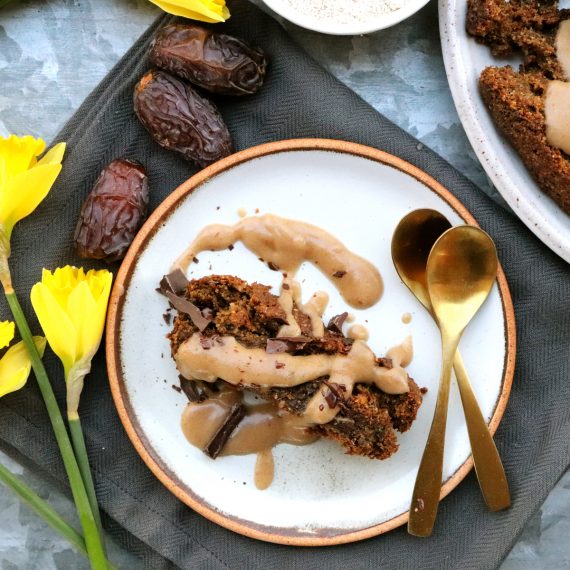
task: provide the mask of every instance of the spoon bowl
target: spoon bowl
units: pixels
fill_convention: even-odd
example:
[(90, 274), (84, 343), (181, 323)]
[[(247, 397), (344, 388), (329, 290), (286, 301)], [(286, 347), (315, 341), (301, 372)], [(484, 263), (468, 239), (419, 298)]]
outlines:
[(447, 230), (451, 228), (451, 224), (443, 214), (431, 209), (418, 209), (407, 214), (399, 223), (394, 232), (391, 245), (391, 253), (394, 264), (399, 276), (405, 284), (428, 311), (432, 311), (431, 303), (427, 289), (426, 267), (428, 258), (432, 248), (439, 237)]
[(489, 294), (497, 275), (498, 263), (495, 246), (489, 235), (479, 228), (472, 226), (459, 226), (444, 232), (434, 245), (428, 258), (425, 274), (432, 308), (443, 334), (460, 334), (479, 309)]

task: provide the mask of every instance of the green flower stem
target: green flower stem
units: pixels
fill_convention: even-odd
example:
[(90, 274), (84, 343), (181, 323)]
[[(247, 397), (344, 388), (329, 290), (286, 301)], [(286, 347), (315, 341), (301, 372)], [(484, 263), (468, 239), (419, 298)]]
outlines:
[(70, 542), (83, 555), (87, 556), (87, 552), (84, 539), (78, 532), (65, 521), (60, 516), (49, 504), (42, 499), (17, 477), (10, 472), (4, 465), (0, 464), (0, 480), (34, 511), (40, 516), (54, 529)]
[[(70, 525), (45, 501), (17, 477), (10, 472), (5, 466), (0, 463), (0, 480), (37, 514), (81, 553), (87, 558), (88, 555), (83, 536), (79, 533)], [(108, 570), (116, 570), (114, 566), (109, 563)]]
[(72, 442), (84, 485), (87, 493), (91, 509), (100, 533), (103, 539), (102, 526), (98, 504), (92, 475), (90, 467), (83, 433), (79, 416), (76, 414), (68, 413), (68, 420)]
[(108, 567), (100, 535), (89, 501), (79, 468), (63, 419), (44, 366), (33, 341), (32, 335), (18, 300), (14, 291), (5, 288), (6, 297), (21, 336), (26, 346), (31, 359), (33, 369), (44, 400), (61, 453), (84, 534), (87, 549), (91, 566), (95, 570), (106, 570)]

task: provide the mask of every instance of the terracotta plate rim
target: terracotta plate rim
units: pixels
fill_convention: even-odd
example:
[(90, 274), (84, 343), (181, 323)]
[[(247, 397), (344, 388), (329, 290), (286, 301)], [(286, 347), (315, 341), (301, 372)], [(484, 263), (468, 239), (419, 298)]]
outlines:
[[(424, 171), (391, 154), (360, 144), (330, 139), (307, 139), (286, 140), (259, 145), (234, 154), (207, 167), (184, 182), (158, 206), (142, 227), (129, 250), (118, 272), (111, 295), (107, 320), (106, 349), (108, 375), (113, 398), (121, 421), (132, 443), (143, 460), (157, 478), (181, 501), (214, 523), (248, 537), (274, 543), (299, 546), (323, 546), (349, 543), (382, 534), (406, 523), (408, 519), (408, 511), (396, 516), (380, 524), (353, 531), (342, 529), (328, 529), (330, 534), (323, 536), (308, 535), (296, 530), (263, 526), (228, 515), (205, 503), (185, 489), (183, 485), (155, 454), (143, 435), (139, 435), (140, 429), (125, 392), (120, 361), (120, 324), (125, 295), (141, 252), (164, 222), (186, 196), (217, 175), (245, 162), (272, 154), (291, 151), (327, 151), (349, 154), (379, 162), (397, 169), (413, 177), (447, 202), (466, 223), (478, 226), (475, 219), (457, 198)], [(514, 309), (509, 289), (503, 270), (499, 265), (497, 280), (505, 317), (506, 349), (502, 386), (489, 427), (492, 434), (496, 431), (503, 415), (509, 398), (514, 373), (516, 345)], [(474, 465), (470, 456), (442, 485), (440, 498), (447, 496), (466, 476)]]

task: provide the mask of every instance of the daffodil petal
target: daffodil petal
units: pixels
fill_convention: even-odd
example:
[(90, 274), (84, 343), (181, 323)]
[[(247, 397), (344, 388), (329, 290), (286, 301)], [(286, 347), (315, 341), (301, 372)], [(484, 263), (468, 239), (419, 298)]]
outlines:
[(101, 339), (103, 331), (103, 322), (100, 326), (97, 310), (97, 304), (90, 290), (88, 283), (84, 281), (77, 286), (72, 292), (69, 297), (68, 304), (68, 314), (73, 321), (77, 332), (77, 344), (76, 361), (90, 361), (98, 349)]
[(0, 157), (5, 165), (4, 176), (8, 180), (27, 170), (30, 166), (34, 164), (35, 157), (41, 154), (45, 148), (45, 142), (41, 139), (36, 139), (31, 136), (18, 137), (13, 134), (6, 138), (0, 137)]
[(26, 368), (21, 368), (16, 371), (11, 371), (7, 373), (2, 373), (2, 378), (0, 381), (0, 398), (7, 394), (21, 389), (26, 383), (30, 371)]
[(50, 289), (43, 283), (38, 283), (33, 286), (31, 293), (31, 298), (32, 304), (48, 342), (53, 351), (63, 363), (66, 375), (76, 361), (77, 351), (77, 332), (73, 324), (64, 307), (62, 307)]
[(63, 309), (67, 312), (67, 304), (69, 296), (78, 283), (84, 279), (84, 273), (82, 268), (78, 269), (72, 266), (66, 266), (62, 268), (58, 268), (52, 272), (44, 268), (42, 274), (42, 283), (49, 289)]
[[(112, 283), (112, 274), (106, 270), (90, 270), (87, 274), (84, 282), (78, 285), (75, 291), (79, 292), (77, 297), (73, 294), (69, 297), (75, 303), (80, 302), (83, 309), (81, 315), (79, 348), (77, 358), (83, 362), (90, 361), (98, 350), (103, 334), (109, 297)], [(70, 304), (69, 311), (73, 310)]]
[(44, 269), (41, 283), (36, 284), (32, 290), (32, 302), (50, 346), (64, 364), (66, 379), (70, 377), (70, 372), (78, 366), (88, 368), (90, 361), (98, 349), (102, 338), (113, 275), (107, 270), (91, 270), (86, 274), (83, 268), (65, 266), (52, 272)]
[[(168, 3), (175, 6), (186, 9), (209, 16), (219, 16), (221, 13), (221, 7), (225, 4), (211, 0), (163, 0)], [(208, 14), (212, 11), (215, 14)]]
[[(24, 386), (29, 376), (31, 369), (31, 362), (26, 348), (23, 342), (19, 342), (9, 349), (0, 360), (0, 397), (17, 390)], [(32, 338), (41, 356), (43, 356), (45, 350), (46, 340), (42, 337), (36, 336)]]
[(9, 321), (0, 322), (0, 349), (7, 347), (10, 343), (14, 337), (15, 331), (15, 326), (14, 322)]
[(185, 9), (201, 14), (206, 17), (214, 19), (219, 22), (221, 17), (223, 21), (229, 17), (229, 11), (226, 6), (225, 1), (213, 0), (166, 0), (167, 3), (177, 7)]
[(177, 16), (200, 21), (212, 23), (219, 23), (224, 21), (229, 18), (229, 11), (226, 10), (219, 14), (208, 10), (198, 12), (187, 7), (178, 5), (168, 1), (162, 0), (149, 0), (153, 3), (158, 6), (166, 12)]
[(106, 308), (110, 292), (113, 277), (112, 273), (106, 270), (91, 270), (85, 275), (91, 291), (94, 297), (99, 300), (103, 300)]
[(4, 190), (7, 184), (8, 179), (7, 164), (6, 158), (0, 155), (0, 200), (2, 196), (5, 190)]
[(0, 195), (0, 223), (7, 238), (9, 239), (13, 228), (16, 223), (33, 212), (48, 194), (61, 169), (61, 164), (48, 164), (37, 166), (20, 174), (9, 180), (7, 186)]
[(53, 164), (61, 164), (65, 151), (66, 147), (66, 143), (61, 142), (55, 145), (47, 152), (44, 155), (37, 163), (38, 165)]
[(111, 289), (113, 277), (111, 272), (105, 270), (97, 272), (97, 279), (99, 290), (96, 300), (97, 304), (97, 327), (99, 331), (99, 343), (101, 339), (106, 320), (107, 311)]

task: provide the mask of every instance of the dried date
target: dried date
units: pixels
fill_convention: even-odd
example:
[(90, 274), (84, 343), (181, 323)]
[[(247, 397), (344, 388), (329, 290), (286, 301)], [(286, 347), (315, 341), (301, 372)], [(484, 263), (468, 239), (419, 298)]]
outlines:
[(181, 80), (163, 71), (151, 71), (144, 75), (136, 86), (134, 96), (134, 109), (139, 119), (156, 142), (165, 148), (179, 152), (187, 159), (195, 162), (198, 166), (203, 167), (232, 153), (232, 144), (230, 134), (217, 108), (210, 102), (202, 97), (191, 87)]
[(90, 193), (83, 204), (75, 231), (74, 238), (76, 249), (81, 258), (103, 259), (109, 263), (123, 258), (146, 216), (149, 199), (148, 178), (142, 165), (134, 161), (123, 159), (118, 159), (113, 161), (103, 170)]
[(245, 95), (255, 93), (262, 85), (266, 74), (267, 60), (261, 49), (250, 47), (241, 40), (225, 34), (220, 34), (198, 26), (182, 24), (170, 24), (159, 30), (151, 47), (149, 56), (154, 65), (187, 80), (209, 92), (230, 95)]

